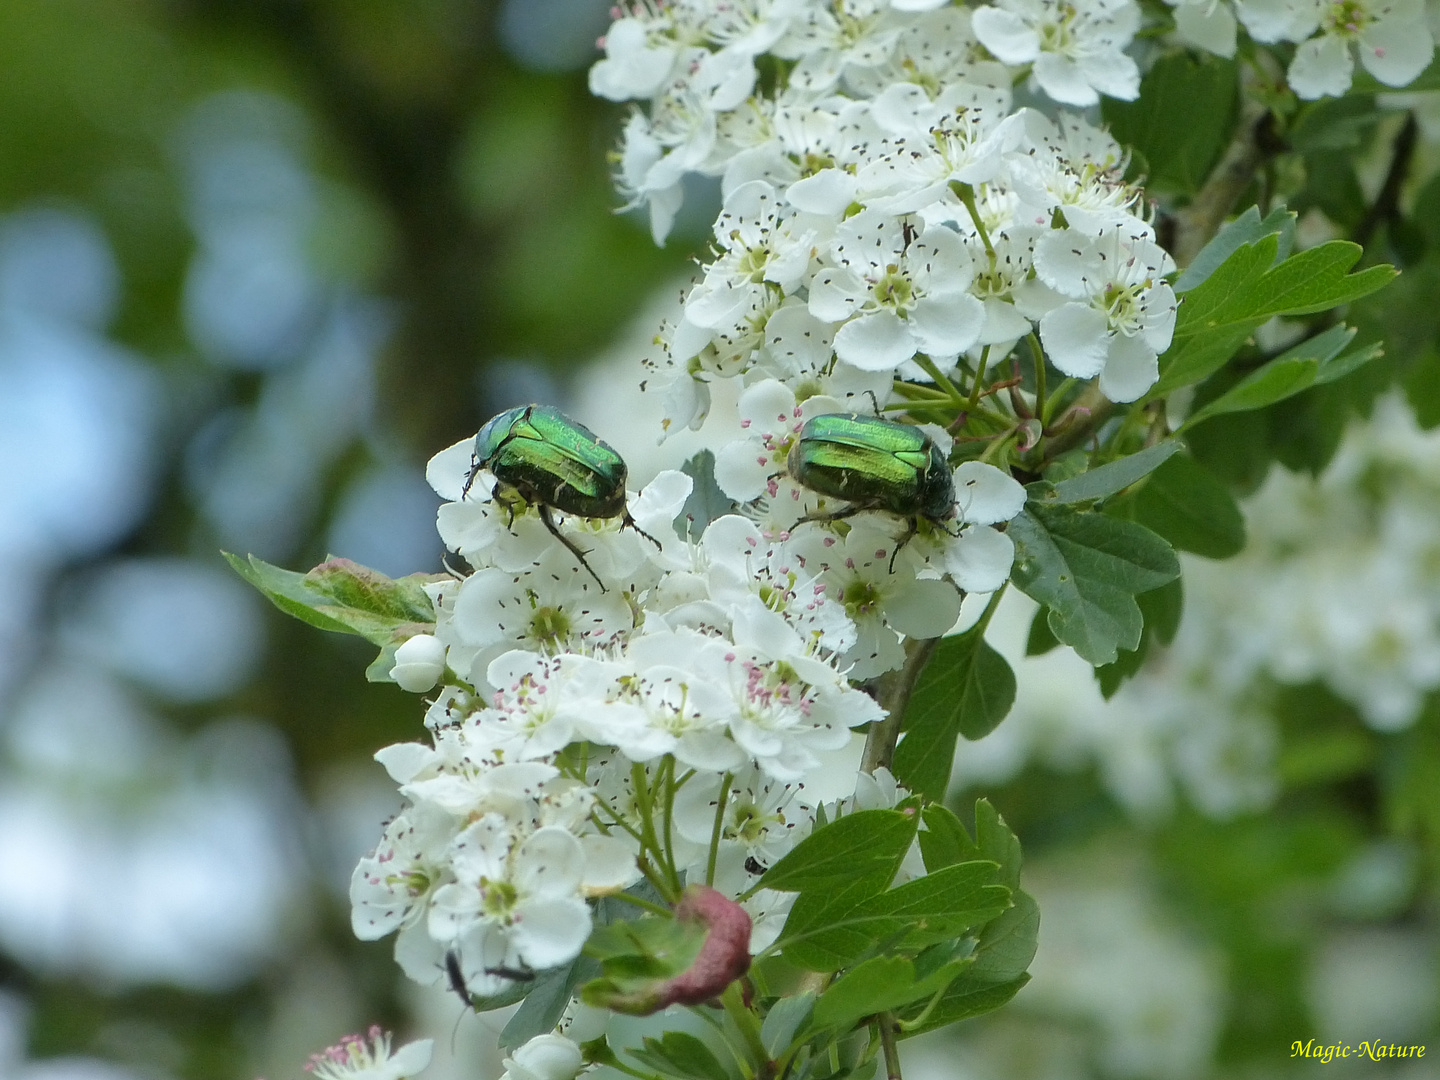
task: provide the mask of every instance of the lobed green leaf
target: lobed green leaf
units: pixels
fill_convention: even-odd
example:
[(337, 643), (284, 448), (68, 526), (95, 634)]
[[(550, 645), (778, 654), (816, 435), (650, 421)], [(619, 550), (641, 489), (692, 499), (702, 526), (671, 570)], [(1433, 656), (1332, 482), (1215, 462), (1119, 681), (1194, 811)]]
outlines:
[(978, 626), (962, 634), (944, 639), (922, 672), (906, 711), (904, 734), (895, 752), (891, 770), (909, 789), (933, 799), (942, 799), (948, 785), (958, 735), (975, 741), (993, 730), (1011, 709), (1016, 693), (1015, 676), (1004, 658), (984, 641), (983, 628)]
[(1136, 649), (1144, 623), (1134, 595), (1162, 586), (1179, 576), (1179, 563), (1171, 546), (1144, 526), (1096, 513), (1083, 513), (1032, 499), (1025, 510), (1010, 523), (1009, 532), (1016, 542), (1016, 558), (1012, 578), (1021, 589), (1049, 609), (1048, 624), (1058, 640), (1071, 646), (1085, 659), (1096, 666), (1114, 662), (1119, 649)]
[(790, 891), (822, 890), (856, 880), (881, 876), (881, 890), (888, 884), (913, 839), (917, 825), (916, 815), (894, 810), (862, 810), (847, 815), (816, 829), (761, 877), (756, 887)]
[(1176, 439), (1166, 439), (1139, 451), (1056, 483), (1046, 501), (1066, 504), (1099, 500), (1123, 490), (1151, 473), (1183, 448)]

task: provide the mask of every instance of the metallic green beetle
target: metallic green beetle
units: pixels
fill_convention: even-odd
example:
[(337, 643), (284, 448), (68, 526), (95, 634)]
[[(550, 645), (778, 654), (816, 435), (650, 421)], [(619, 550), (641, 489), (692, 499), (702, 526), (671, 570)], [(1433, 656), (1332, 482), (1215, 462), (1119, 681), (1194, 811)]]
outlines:
[(954, 515), (955, 497), (952, 473), (944, 455), (931, 438), (916, 426), (854, 413), (815, 415), (804, 424), (787, 457), (787, 469), (797, 483), (820, 494), (848, 501), (852, 506), (837, 513), (814, 516), (807, 520), (836, 520), (864, 510), (883, 510), (911, 520), (911, 530), (896, 550), (916, 532), (921, 517), (948, 531), (945, 521)]
[(622, 517), (622, 522), (659, 546), (658, 542), (637, 527), (626, 505), (627, 466), (621, 457), (591, 431), (553, 407), (531, 404), (506, 410), (486, 422), (477, 434), (471, 470), (462, 493), (463, 499), (480, 468), (488, 469), (497, 479), (495, 501), (513, 507), (518, 500), (536, 506), (544, 526), (567, 547), (603, 589), (604, 585), (584, 558), (585, 553), (558, 531), (550, 513), (552, 508), (566, 514), (590, 518)]

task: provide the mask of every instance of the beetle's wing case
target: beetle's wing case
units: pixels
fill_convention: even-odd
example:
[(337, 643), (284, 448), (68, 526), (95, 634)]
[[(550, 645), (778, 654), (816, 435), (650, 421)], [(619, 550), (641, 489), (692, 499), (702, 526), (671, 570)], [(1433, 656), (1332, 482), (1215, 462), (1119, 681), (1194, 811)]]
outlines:
[(482, 463), (493, 472), (498, 480), (518, 490), (526, 499), (537, 500), (562, 512), (587, 517), (613, 517), (624, 512), (626, 467), (619, 455), (585, 428), (550, 406), (531, 406), (519, 411), (523, 414), (511, 421), (504, 437), (494, 443), (494, 452)]
[(813, 491), (858, 503), (868, 503), (905, 516), (917, 512), (923, 477), (930, 463), (933, 445), (926, 435), (913, 426), (856, 414), (824, 414), (807, 420), (793, 449), (788, 463), (797, 480)]
[(474, 456), (477, 463), (483, 467), (488, 467), (488, 463), (497, 451), (510, 436), (515, 424), (524, 414), (529, 406), (521, 406), (503, 411), (490, 419), (480, 428), (475, 441)]

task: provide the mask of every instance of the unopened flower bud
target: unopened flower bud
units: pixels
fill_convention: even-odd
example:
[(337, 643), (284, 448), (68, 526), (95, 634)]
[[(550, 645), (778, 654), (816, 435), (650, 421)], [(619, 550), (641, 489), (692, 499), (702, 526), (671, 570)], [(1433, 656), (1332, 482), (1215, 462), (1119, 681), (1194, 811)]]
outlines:
[(584, 1060), (577, 1044), (564, 1036), (552, 1033), (535, 1036), (515, 1051), (514, 1056), (504, 1061), (506, 1070), (500, 1080), (573, 1080), (584, 1065)]
[(446, 648), (436, 637), (426, 634), (419, 634), (410, 638), (398, 647), (395, 655), (396, 661), (390, 673), (395, 682), (404, 690), (415, 693), (423, 693), (433, 688), (442, 676), (445, 668)]

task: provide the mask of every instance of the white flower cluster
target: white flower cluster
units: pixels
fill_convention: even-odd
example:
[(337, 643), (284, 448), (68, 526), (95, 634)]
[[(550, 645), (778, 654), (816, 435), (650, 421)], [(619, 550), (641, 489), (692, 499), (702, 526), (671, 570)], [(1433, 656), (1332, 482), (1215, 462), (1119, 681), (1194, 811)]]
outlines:
[[(1014, 0), (976, 9), (932, 3), (798, 2), (667, 4), (635, 9), (614, 23), (590, 82), (596, 92), (616, 100), (648, 99), (625, 125), (618, 183), (634, 205), (647, 205), (657, 240), (669, 230), (689, 171), (721, 177), (725, 205), (715, 228), (715, 254), (669, 335), (671, 422), (697, 427), (708, 413), (707, 381), (721, 376), (780, 380), (802, 397), (826, 393), (848, 401), (868, 391), (884, 406), (893, 374), (924, 379), (921, 367), (996, 364), (1036, 329), (1053, 364), (1068, 377), (1094, 379), (1113, 400), (1134, 401), (1157, 380), (1156, 356), (1170, 345), (1177, 299), (1163, 277), (1175, 268), (1140, 213), (1141, 193), (1121, 180), (1126, 158), (1117, 142), (1076, 115), (1011, 107), (1017, 65), (1029, 71), (1038, 89), (1062, 104), (1093, 105), (1101, 93), (1133, 99), (1139, 72), (1124, 51), (1140, 23), (1134, 0)], [(761, 69), (784, 73), (773, 93), (756, 82)]]
[[(467, 489), (473, 443), (465, 441), (435, 456), (428, 477), (447, 502), (438, 514), (442, 540), (474, 569), (428, 587), (438, 613), (435, 633), (411, 639), (397, 652), (395, 678), (417, 693), (444, 681), (426, 716), (433, 744), (401, 743), (377, 754), (409, 803), (352, 877), (352, 922), (358, 936), (371, 940), (397, 931), (396, 960), (417, 981), (460, 980), (476, 995), (496, 995), (532, 971), (553, 968), (577, 956), (592, 927), (588, 898), (624, 890), (645, 875), (658, 884), (705, 881), (736, 898), (810, 830), (815, 814), (801, 792), (825, 756), (849, 746), (853, 729), (884, 717), (875, 700), (850, 684), (898, 666), (905, 658), (900, 635), (935, 638), (958, 619), (962, 588), (996, 589), (1009, 572), (1011, 541), (989, 524), (1018, 513), (1024, 489), (989, 465), (965, 463), (954, 474), (962, 499), (954, 533), (936, 529), (907, 543), (897, 523), (855, 519), (844, 533), (825, 522), (794, 528), (812, 497), (755, 462), (775, 449), (803, 413), (782, 383), (752, 387), (756, 415), (736, 473), (752, 472), (763, 520), (786, 511), (788, 529), (736, 514), (711, 522), (698, 542), (682, 539), (674, 525), (692, 489), (689, 476), (665, 471), (629, 502), (634, 523), (559, 515), (558, 527), (584, 550), (584, 562), (549, 534), (535, 509), (516, 512), (491, 498), (494, 479), (483, 471)], [(789, 897), (763, 890), (747, 898), (757, 948), (777, 935)], [(764, 394), (785, 397), (781, 426)]]
[(1307, 99), (1344, 95), (1352, 85), (1356, 52), (1365, 70), (1382, 84), (1396, 88), (1408, 85), (1430, 64), (1434, 53), (1434, 39), (1422, 0), (1234, 0), (1233, 12), (1224, 0), (1166, 0), (1173, 5), (1177, 32), (1183, 40), (1224, 57), (1236, 55), (1238, 19), (1253, 40), (1264, 43), (1288, 42), (1298, 45), (1288, 68), (1287, 82), (1299, 97)]

